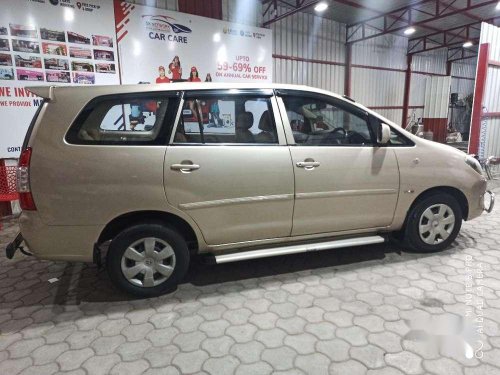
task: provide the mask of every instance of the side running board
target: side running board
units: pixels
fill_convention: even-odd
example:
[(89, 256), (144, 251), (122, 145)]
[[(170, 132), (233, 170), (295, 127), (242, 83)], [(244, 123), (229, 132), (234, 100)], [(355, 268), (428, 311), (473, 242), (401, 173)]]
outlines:
[(286, 246), (263, 249), (237, 252), (233, 253), (219, 255), (215, 255), (215, 260), (218, 264), (245, 260), (292, 254), (341, 248), (381, 243), (385, 242), (385, 239), (381, 236), (376, 235), (374, 236), (361, 237), (336, 240), (332, 240), (325, 242), (303, 244)]

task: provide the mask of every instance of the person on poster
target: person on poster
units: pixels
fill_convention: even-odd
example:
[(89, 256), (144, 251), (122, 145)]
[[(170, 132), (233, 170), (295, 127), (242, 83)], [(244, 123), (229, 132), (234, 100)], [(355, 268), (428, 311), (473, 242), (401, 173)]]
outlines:
[(220, 117), (220, 110), (217, 99), (212, 99), (214, 100), (209, 100), (207, 104), (209, 105), (209, 123), (208, 127), (223, 127), (223, 122), (221, 118)]
[(159, 71), (159, 75), (156, 79), (156, 83), (158, 84), (163, 83), (169, 83), (171, 82), (169, 78), (167, 77), (165, 73), (165, 69), (163, 66), (159, 66), (158, 71)]
[(205, 82), (212, 82), (212, 78), (210, 73), (207, 73), (206, 77)]
[(201, 79), (199, 78), (199, 74), (197, 69), (194, 65), (191, 69), (190, 76), (188, 79), (189, 82), (201, 82)]
[(172, 80), (181, 80), (182, 72), (182, 70), (180, 60), (178, 56), (175, 56), (171, 63), (169, 65), (169, 74), (172, 74)]

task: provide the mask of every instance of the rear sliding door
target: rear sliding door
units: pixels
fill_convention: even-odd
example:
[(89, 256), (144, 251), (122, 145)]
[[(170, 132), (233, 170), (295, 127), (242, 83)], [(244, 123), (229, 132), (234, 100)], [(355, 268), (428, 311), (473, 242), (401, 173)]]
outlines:
[(289, 236), (291, 231), (294, 199), (294, 180), (290, 154), (286, 144), (281, 120), (276, 120), (277, 106), (271, 90), (220, 90), (185, 93), (182, 109), (166, 153), (164, 172), (166, 195), (169, 203), (189, 215), (198, 225), (207, 243), (212, 245)]

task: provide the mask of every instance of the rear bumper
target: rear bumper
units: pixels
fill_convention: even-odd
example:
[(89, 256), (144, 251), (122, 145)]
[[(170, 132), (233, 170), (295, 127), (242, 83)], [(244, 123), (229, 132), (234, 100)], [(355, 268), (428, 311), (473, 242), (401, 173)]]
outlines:
[(18, 233), (14, 240), (10, 243), (7, 246), (5, 250), (6, 252), (6, 256), (8, 259), (12, 259), (14, 257), (15, 253), (20, 247), (24, 239), (23, 238), (21, 234), (22, 233)]
[(103, 228), (100, 226), (73, 226), (47, 225), (42, 222), (37, 212), (23, 211), (19, 219), (20, 229), (23, 238), (30, 252), (39, 259), (70, 261), (92, 262), (94, 245), (98, 238)]

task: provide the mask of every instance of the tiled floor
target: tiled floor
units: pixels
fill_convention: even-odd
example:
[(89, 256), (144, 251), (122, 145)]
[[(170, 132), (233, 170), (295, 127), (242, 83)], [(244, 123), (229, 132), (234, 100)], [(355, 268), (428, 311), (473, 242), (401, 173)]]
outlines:
[(266, 374), (270, 373), (309, 374), (456, 374), (473, 375), (500, 374), (500, 207), (492, 213), (465, 224), (454, 247), (439, 254), (410, 254), (393, 245), (362, 247), (212, 266), (194, 262), (185, 281), (175, 293), (158, 298), (141, 300), (132, 298), (113, 289), (104, 271), (90, 265), (42, 261), (17, 254), (14, 260), (8, 261), (3, 254), (4, 245), (17, 233), (16, 223), (10, 221), (1, 232), (0, 281), (0, 374), (160, 374), (196, 373), (227, 374)]

